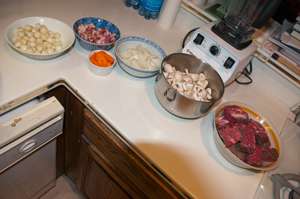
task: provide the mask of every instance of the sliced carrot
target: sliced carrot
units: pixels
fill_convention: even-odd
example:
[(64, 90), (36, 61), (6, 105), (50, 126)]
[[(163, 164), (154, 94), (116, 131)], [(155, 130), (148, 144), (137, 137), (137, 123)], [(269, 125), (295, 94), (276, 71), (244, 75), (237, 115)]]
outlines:
[(91, 56), (91, 58), (90, 59), (93, 64), (98, 66), (101, 67), (107, 67), (111, 66), (114, 61), (114, 58), (108, 54), (104, 51), (100, 51), (95, 53)]
[(115, 62), (114, 61), (114, 58), (108, 54), (106, 54), (105, 57), (107, 60), (108, 61), (111, 63)]

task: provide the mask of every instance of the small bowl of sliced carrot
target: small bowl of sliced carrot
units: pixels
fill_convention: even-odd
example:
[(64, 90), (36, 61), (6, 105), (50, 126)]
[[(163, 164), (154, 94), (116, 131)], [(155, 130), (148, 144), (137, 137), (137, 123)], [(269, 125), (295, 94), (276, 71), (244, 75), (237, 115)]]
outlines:
[(94, 50), (96, 51), (92, 51), (89, 55), (89, 68), (92, 73), (99, 76), (104, 76), (109, 75), (112, 71), (116, 63), (116, 59), (114, 55), (111, 53), (107, 51), (103, 50)]

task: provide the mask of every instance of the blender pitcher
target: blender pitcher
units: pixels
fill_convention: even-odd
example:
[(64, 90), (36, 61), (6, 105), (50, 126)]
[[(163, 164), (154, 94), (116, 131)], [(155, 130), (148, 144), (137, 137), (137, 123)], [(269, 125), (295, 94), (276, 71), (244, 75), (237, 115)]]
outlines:
[(271, 16), (279, 5), (281, 1), (279, 0), (232, 0), (230, 5), (224, 18), (218, 21), (216, 25), (212, 27), (212, 31), (228, 43), (235, 47), (237, 49), (241, 50), (245, 48), (250, 45), (252, 41), (252, 37), (255, 32), (255, 28), (260, 28), (269, 20)]

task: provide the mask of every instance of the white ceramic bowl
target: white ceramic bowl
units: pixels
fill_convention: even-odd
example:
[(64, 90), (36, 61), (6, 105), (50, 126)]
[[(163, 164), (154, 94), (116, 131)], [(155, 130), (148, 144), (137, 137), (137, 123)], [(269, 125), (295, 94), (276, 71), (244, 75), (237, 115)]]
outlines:
[(150, 77), (155, 75), (159, 72), (160, 64), (157, 68), (157, 69), (152, 71), (142, 70), (135, 68), (125, 63), (121, 58), (125, 51), (129, 48), (135, 48), (137, 44), (141, 44), (143, 48), (145, 48), (151, 53), (157, 56), (160, 60), (164, 60), (163, 59), (166, 55), (162, 48), (155, 43), (145, 38), (138, 37), (134, 36), (129, 36), (120, 39), (116, 42), (115, 47), (115, 53), (119, 64), (124, 71), (133, 76), (138, 77)]
[[(231, 102), (226, 102), (220, 105), (217, 109), (215, 113), (213, 122), (214, 136), (214, 140), (216, 145), (218, 149), (225, 159), (226, 159), (233, 164), (239, 167), (248, 169), (261, 170), (268, 170), (276, 168), (282, 162), (283, 156), (283, 146), (282, 141), (278, 133), (275, 128), (269, 120), (256, 109), (246, 104), (240, 102), (230, 101)], [(268, 135), (269, 139), (271, 143), (271, 147), (275, 148), (279, 152), (279, 156), (276, 162), (267, 162), (263, 161), (263, 166), (259, 167), (253, 166), (248, 164), (244, 162), (238, 158), (227, 148), (225, 148), (225, 145), (222, 140), (217, 131), (216, 125), (218, 122), (219, 118), (223, 116), (224, 107), (229, 105), (236, 105), (238, 106), (248, 113), (249, 117), (250, 118), (258, 122), (263, 125)]]
[[(94, 74), (98, 76), (105, 76), (109, 75), (112, 71), (117, 61), (116, 62), (116, 57), (111, 53), (109, 51), (101, 50), (94, 50), (96, 51), (92, 51), (89, 55), (89, 70)], [(103, 51), (105, 52), (114, 58), (114, 61), (111, 66), (107, 67), (100, 67), (93, 64), (90, 60), (91, 56), (96, 52), (101, 52), (99, 51)]]
[[(58, 20), (50, 18), (44, 17), (30, 17), (26, 18), (20, 19), (12, 23), (7, 27), (5, 35), (6, 39), (10, 46), (18, 52), (25, 56), (26, 56), (32, 59), (41, 60), (47, 60), (52, 59), (61, 55), (62, 54), (71, 47), (74, 42), (75, 38), (74, 32), (73, 31), (69, 26), (62, 22)], [(40, 23), (42, 25), (44, 24), (48, 29), (54, 32), (57, 32), (61, 34), (61, 40), (63, 44), (63, 48), (62, 51), (56, 52), (49, 54), (38, 54), (25, 52), (14, 46), (14, 43), (13, 38), (18, 35), (16, 31), (18, 27), (25, 27), (25, 25), (30, 25), (35, 26), (36, 23)]]

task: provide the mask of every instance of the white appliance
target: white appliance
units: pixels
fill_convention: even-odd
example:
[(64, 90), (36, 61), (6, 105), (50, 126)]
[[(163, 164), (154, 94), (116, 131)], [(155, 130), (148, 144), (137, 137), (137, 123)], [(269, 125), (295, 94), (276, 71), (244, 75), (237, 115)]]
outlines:
[(0, 198), (17, 199), (38, 198), (54, 186), (56, 177), (56, 137), (62, 133), (63, 119), (64, 109), (55, 96), (41, 102), (37, 100), (32, 101), (15, 110), (0, 117), (0, 192)]
[(231, 82), (235, 79), (239, 72), (242, 72), (244, 68), (248, 65), (254, 54), (257, 48), (257, 44), (251, 43), (249, 46), (242, 50), (239, 50), (235, 48), (211, 31), (211, 28), (215, 25), (213, 21), (201, 27), (195, 31), (186, 45), (182, 51), (183, 53), (187, 53), (195, 56), (207, 62), (218, 72), (222, 79), (225, 85), (229, 84)]

